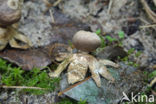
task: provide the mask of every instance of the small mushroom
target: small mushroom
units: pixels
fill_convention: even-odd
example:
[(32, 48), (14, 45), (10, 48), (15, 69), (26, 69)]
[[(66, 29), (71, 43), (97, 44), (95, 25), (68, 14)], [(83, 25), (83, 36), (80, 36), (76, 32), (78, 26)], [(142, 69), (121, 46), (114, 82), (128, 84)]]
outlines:
[(21, 17), (21, 10), (22, 0), (0, 0), (0, 26), (5, 27), (15, 23), (19, 21)]
[(101, 42), (100, 37), (99, 39), (99, 35), (98, 37), (97, 34), (92, 32), (80, 30), (80, 31), (77, 32), (73, 37), (72, 41), (75, 47), (80, 50), (83, 51), (87, 52), (91, 52), (95, 50), (100, 46)]

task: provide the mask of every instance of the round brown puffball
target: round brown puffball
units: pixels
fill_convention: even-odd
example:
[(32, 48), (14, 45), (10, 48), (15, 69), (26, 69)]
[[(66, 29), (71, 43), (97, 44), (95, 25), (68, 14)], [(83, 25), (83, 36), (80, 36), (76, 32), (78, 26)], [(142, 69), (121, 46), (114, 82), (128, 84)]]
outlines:
[(4, 27), (7, 26), (8, 26), (19, 21), (21, 17), (21, 0), (0, 0), (0, 26)]
[(81, 30), (77, 32), (73, 37), (72, 42), (77, 49), (83, 51), (87, 52), (91, 52), (97, 49), (101, 44), (101, 40), (99, 36), (95, 33), (87, 31), (85, 31)]

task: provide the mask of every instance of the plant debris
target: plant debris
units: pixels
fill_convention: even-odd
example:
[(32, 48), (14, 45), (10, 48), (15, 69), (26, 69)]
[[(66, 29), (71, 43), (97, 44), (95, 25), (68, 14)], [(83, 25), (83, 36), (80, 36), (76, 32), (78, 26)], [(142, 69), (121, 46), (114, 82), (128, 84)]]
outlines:
[[(141, 1), (146, 12), (151, 20), (155, 23), (156, 23), (156, 13), (153, 11), (151, 9), (147, 2), (145, 0), (141, 0)], [(155, 0), (153, 0), (154, 2), (155, 4)]]

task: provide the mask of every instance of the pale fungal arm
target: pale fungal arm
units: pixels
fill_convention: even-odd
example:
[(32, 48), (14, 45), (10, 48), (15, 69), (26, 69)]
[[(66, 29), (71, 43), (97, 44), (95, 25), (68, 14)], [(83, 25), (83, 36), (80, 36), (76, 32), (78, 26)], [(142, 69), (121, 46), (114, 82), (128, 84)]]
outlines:
[[(16, 48), (27, 49), (31, 47), (32, 45), (28, 38), (22, 34), (14, 30), (14, 34), (15, 34), (13, 38), (9, 41), (10, 46)], [(18, 40), (22, 42), (23, 42), (23, 44), (19, 44), (16, 40)]]
[(91, 72), (92, 76), (93, 79), (98, 87), (101, 87), (101, 81), (100, 76), (98, 70), (98, 63), (96, 59), (93, 59), (89, 64), (89, 68)]
[(49, 74), (50, 77), (59, 77), (62, 71), (65, 70), (68, 65), (71, 61), (70, 58), (65, 59), (60, 65), (59, 63), (59, 65), (55, 71), (50, 73)]
[(0, 41), (0, 50), (3, 50), (6, 46), (8, 44), (3, 42), (2, 44)]
[(99, 72), (102, 76), (108, 80), (112, 81), (113, 83), (115, 80), (110, 73), (105, 66), (101, 66), (99, 70)]
[(8, 42), (5, 38), (5, 33), (8, 31), (5, 29), (0, 27), (0, 50), (3, 50), (6, 46)]
[(112, 66), (116, 68), (120, 67), (119, 66), (119, 65), (109, 60), (103, 59), (98, 61), (100, 62), (98, 63), (102, 63), (104, 65)]
[(85, 57), (86, 56), (82, 56), (79, 54), (74, 54), (73, 57), (74, 60), (72, 61), (68, 67), (68, 74), (67, 75), (68, 79), (68, 83), (71, 84), (75, 83), (79, 81), (82, 81), (85, 77), (87, 72), (88, 66), (88, 62)]
[(9, 34), (8, 33), (8, 29), (9, 31), (10, 27), (6, 28), (1, 28), (0, 26), (0, 50), (3, 50), (5, 48), (9, 41), (12, 37), (14, 35), (11, 34), (12, 32)]
[(32, 46), (32, 44), (28, 38), (23, 34), (19, 32), (16, 32), (16, 36), (15, 34), (14, 38), (28, 44), (28, 46)]

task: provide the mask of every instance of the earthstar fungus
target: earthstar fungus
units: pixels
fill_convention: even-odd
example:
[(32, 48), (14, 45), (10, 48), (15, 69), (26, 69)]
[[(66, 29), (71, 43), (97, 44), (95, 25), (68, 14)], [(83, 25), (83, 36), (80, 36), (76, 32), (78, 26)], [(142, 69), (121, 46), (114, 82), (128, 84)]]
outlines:
[[(84, 31), (78, 31), (73, 38), (73, 42), (76, 48), (80, 49), (82, 52), (82, 50), (86, 52), (74, 53), (65, 53), (66, 57), (62, 62), (57, 68), (54, 72), (49, 73), (49, 76), (52, 77), (59, 77), (62, 71), (66, 69), (67, 67), (67, 72), (68, 82), (69, 84), (73, 84), (77, 82), (82, 81), (85, 77), (88, 69), (89, 69), (92, 75), (92, 77), (99, 88), (100, 86), (101, 88), (101, 82), (100, 75), (109, 80), (113, 82), (115, 81), (115, 80), (109, 72), (106, 67), (106, 65), (112, 66), (117, 68), (119, 65), (111, 61), (103, 59), (97, 59), (93, 56), (87, 53), (88, 52), (90, 52), (94, 50), (99, 46), (100, 46), (100, 38), (99, 38), (95, 36), (96, 34), (90, 32)], [(93, 47), (91, 46), (88, 45), (93, 45)], [(58, 54), (60, 54), (59, 52)]]
[(3, 50), (6, 46), (9, 43), (11, 47), (25, 49), (29, 48), (31, 45), (31, 43), (27, 37), (21, 33), (17, 31), (17, 25), (14, 25), (20, 20), (21, 16), (21, 9), (23, 1), (24, 0), (0, 0), (0, 50)]
[(18, 22), (20, 20), (21, 16), (21, 8), (22, 4), (20, 0), (0, 0), (0, 26), (4, 26), (5, 27), (13, 24), (14, 23)]

